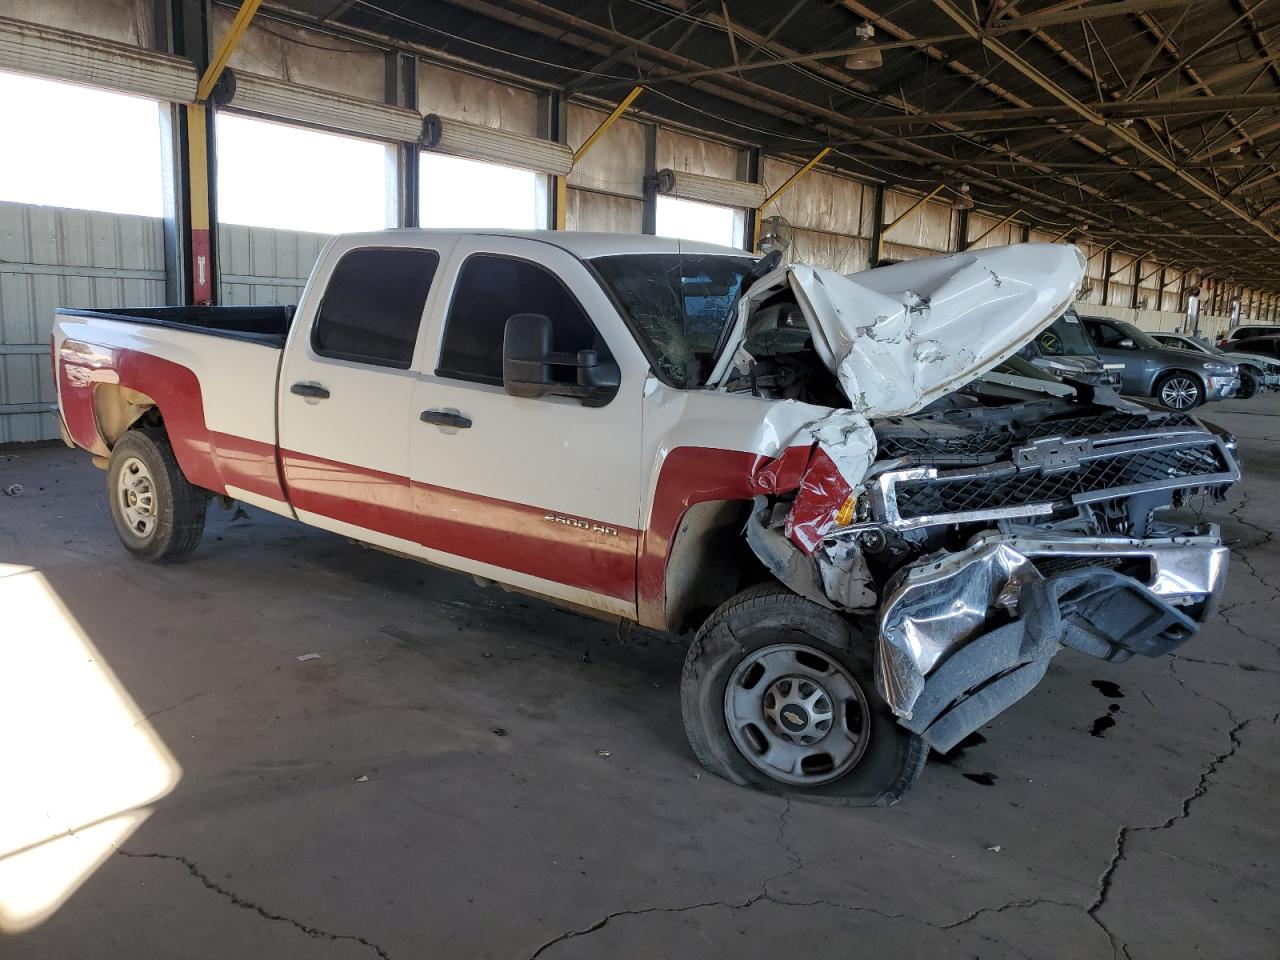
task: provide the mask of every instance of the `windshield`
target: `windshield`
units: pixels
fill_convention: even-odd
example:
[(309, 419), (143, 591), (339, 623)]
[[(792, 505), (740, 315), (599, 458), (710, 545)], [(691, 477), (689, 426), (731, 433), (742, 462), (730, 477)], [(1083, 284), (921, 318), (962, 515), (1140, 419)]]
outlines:
[(1084, 327), (1073, 310), (1069, 310), (1038, 335), (1035, 342), (1043, 355), (1052, 357), (1071, 356), (1096, 356), (1096, 350)]
[(654, 362), (658, 376), (672, 385), (694, 388), (702, 385), (719, 338), (729, 321), (729, 310), (744, 276), (753, 264), (752, 258), (721, 255), (684, 255), (675, 253), (620, 255), (597, 258), (591, 261), (605, 286), (626, 315), (647, 356)]

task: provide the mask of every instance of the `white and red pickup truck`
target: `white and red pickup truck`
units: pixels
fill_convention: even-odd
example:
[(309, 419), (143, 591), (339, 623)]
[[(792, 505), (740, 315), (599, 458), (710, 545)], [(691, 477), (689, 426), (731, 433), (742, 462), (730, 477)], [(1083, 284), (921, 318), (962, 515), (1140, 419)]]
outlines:
[(697, 758), (716, 774), (762, 789), (852, 803), (894, 802), (919, 775), (929, 748), (945, 751), (1031, 690), (1063, 645), (1112, 661), (1173, 650), (1213, 612), (1228, 562), (1216, 528), (1177, 512), (1198, 497), (1220, 497), (1239, 476), (1231, 441), (1188, 415), (1151, 411), (1098, 386), (1054, 380), (1012, 355), (1070, 304), (1083, 272), (1076, 247), (1030, 244), (921, 259), (849, 276), (680, 240), (608, 234), (396, 231), (336, 237), (322, 253), (297, 307), (58, 310), (52, 345), (65, 438), (107, 469), (110, 509), (124, 546), (144, 561), (177, 561), (197, 545), (211, 496), (229, 497), (375, 546), (618, 619), (676, 632), (697, 628), (681, 682), (684, 723)]

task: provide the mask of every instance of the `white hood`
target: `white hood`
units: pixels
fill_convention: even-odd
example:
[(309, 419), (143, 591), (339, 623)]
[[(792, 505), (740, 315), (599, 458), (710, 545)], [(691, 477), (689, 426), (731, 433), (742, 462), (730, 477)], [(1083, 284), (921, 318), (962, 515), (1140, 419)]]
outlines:
[(1013, 354), (1069, 306), (1084, 274), (1085, 258), (1075, 245), (1022, 244), (925, 258), (845, 276), (803, 264), (793, 264), (761, 279), (747, 295), (735, 340), (740, 345), (749, 307), (785, 282), (790, 285), (808, 322), (817, 356), (837, 376), (854, 410), (874, 417), (910, 414), (964, 385)]

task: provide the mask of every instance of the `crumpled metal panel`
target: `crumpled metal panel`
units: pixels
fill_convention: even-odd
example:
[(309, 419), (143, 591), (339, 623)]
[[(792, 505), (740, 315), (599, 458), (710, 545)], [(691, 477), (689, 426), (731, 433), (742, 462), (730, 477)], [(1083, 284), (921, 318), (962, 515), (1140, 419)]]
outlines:
[(1018, 592), (1025, 582), (1042, 578), (1028, 558), (1005, 543), (990, 543), (971, 550), (946, 555), (934, 562), (922, 562), (911, 568), (882, 605), (876, 671), (877, 688), (896, 715), (910, 719), (915, 702), (924, 688), (926, 675), (950, 652), (986, 631), (992, 607), (1016, 608)]
[(453, 69), (420, 61), (417, 66), (418, 109), (423, 115), (433, 113), (525, 136), (537, 136), (538, 105), (536, 93), (510, 84), (498, 82)]
[(668, 168), (678, 171), (732, 180), (737, 178), (739, 150), (730, 146), (659, 127), (657, 132), (656, 153), (656, 169)]
[[(621, 196), (642, 198), (645, 154), (644, 125), (636, 121), (619, 118), (577, 163), (567, 179), (568, 184)], [(576, 150), (607, 117), (606, 113), (571, 104), (568, 108), (567, 143)], [(633, 232), (642, 232), (638, 225)]]

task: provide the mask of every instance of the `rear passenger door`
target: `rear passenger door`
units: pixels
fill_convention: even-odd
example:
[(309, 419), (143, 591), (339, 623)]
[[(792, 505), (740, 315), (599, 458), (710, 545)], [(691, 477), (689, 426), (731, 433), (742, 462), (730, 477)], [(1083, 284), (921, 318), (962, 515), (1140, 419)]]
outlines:
[[(448, 556), (449, 565), (540, 593), (620, 615), (634, 616), (637, 530), (640, 503), (641, 402), (648, 365), (598, 281), (580, 260), (555, 245), (530, 239), (479, 236), (459, 239), (449, 271), (437, 283), (451, 290), (430, 335), (413, 406), (411, 474), (421, 544)], [(587, 406), (570, 396), (516, 397), (505, 393), (502, 376), (503, 334), (508, 317), (520, 313), (542, 313), (551, 319), (555, 352), (596, 351), (601, 362), (619, 365), (620, 388), (600, 406)]]
[(320, 527), (392, 547), (412, 537), (412, 510), (409, 476), (409, 446), (416, 378), (413, 369), (424, 314), (436, 288), (434, 281), (442, 258), (448, 256), (453, 240), (427, 248), (395, 244), (393, 237), (383, 245), (354, 245), (348, 240), (338, 240), (318, 266), (302, 300), (286, 351), (279, 389), (279, 441), (282, 472), (291, 502), (299, 518)]

